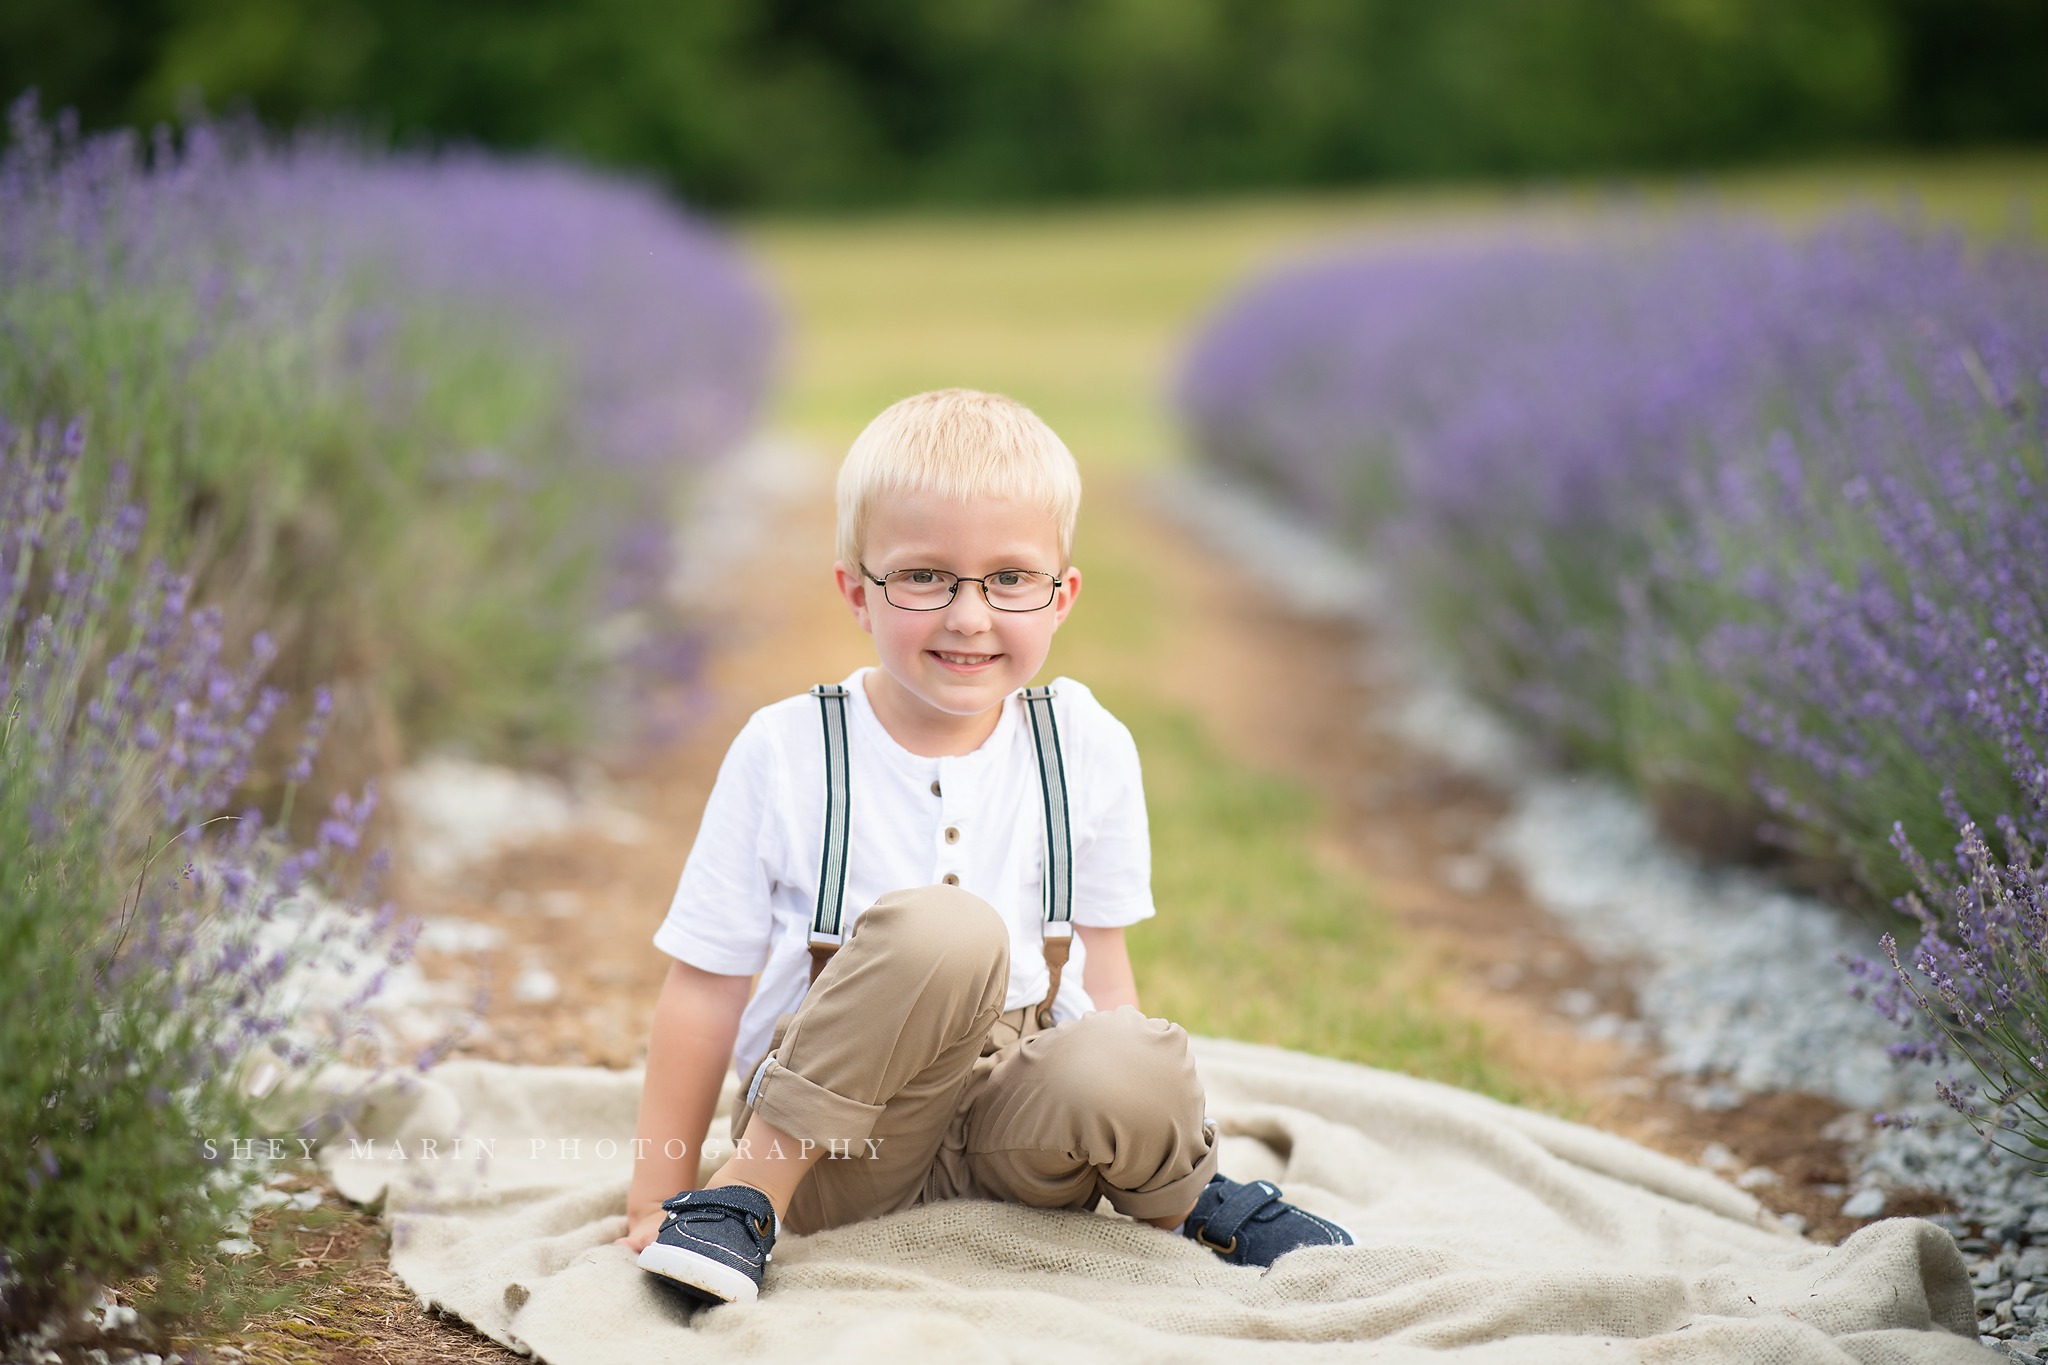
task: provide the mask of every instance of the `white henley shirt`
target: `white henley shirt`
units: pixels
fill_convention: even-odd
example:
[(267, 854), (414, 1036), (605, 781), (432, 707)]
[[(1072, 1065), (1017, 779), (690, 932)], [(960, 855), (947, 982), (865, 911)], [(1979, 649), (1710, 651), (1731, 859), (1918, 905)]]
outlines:
[[(669, 912), (653, 939), (662, 952), (702, 970), (725, 975), (761, 975), (740, 1026), (734, 1062), (745, 1069), (766, 1052), (778, 1016), (796, 1011), (809, 984), (808, 932), (817, 894), (823, 822), (823, 735), (817, 699), (804, 693), (760, 709), (749, 719), (725, 757)], [(1044, 837), (1036, 758), (1019, 697), (1007, 698), (995, 730), (981, 747), (967, 755), (930, 758), (910, 754), (887, 735), (867, 700), (865, 667), (847, 678), (851, 812), (846, 904), (850, 917), (889, 891), (940, 883), (947, 878), (990, 903), (1010, 925), (1011, 953), (1006, 1010), (1041, 1001), (1048, 979), (1041, 948)], [(1083, 927), (1122, 927), (1152, 916), (1149, 836), (1138, 753), (1130, 734), (1082, 685), (1062, 676), (1052, 684), (1069, 792), (1074, 862), (1073, 923)], [(1094, 1007), (1084, 989), (1085, 947), (1077, 935), (1054, 1008), (1057, 1021), (1071, 1020)]]

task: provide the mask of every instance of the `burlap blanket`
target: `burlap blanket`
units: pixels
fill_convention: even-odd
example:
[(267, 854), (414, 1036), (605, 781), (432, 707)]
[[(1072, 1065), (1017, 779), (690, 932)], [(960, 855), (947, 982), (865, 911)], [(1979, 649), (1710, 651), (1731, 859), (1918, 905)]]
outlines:
[(1198, 1058), (1231, 1176), (1278, 1180), (1291, 1200), (1348, 1225), (1358, 1246), (1300, 1251), (1266, 1273), (1226, 1265), (1190, 1241), (1104, 1213), (1053, 1212), (976, 1202), (941, 1205), (778, 1244), (759, 1303), (695, 1312), (618, 1247), (639, 1075), (456, 1062), (379, 1096), (348, 1136), (323, 1148), (335, 1181), (351, 1199), (382, 1200), (394, 1232), (392, 1270), (424, 1300), (515, 1349), (557, 1365), (718, 1361), (1250, 1362), (1343, 1359), (1480, 1362), (1917, 1362), (1980, 1359), (1964, 1262), (1946, 1232), (1921, 1220), (1887, 1220), (1830, 1249), (1788, 1235), (1747, 1195), (1710, 1175), (1609, 1135), (1413, 1078), (1251, 1045), (1199, 1039)]

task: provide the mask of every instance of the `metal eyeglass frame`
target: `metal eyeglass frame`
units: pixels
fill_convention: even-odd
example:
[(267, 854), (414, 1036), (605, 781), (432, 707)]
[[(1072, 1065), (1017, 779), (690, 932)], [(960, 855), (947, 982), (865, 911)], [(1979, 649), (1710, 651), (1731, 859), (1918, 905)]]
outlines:
[[(1026, 614), (1047, 609), (1056, 601), (1063, 576), (1042, 571), (1019, 569), (1005, 569), (998, 572), (1042, 574), (1051, 580), (1051, 591), (1045, 603), (1031, 608), (997, 606), (990, 598), (986, 580), (990, 575), (976, 578), (953, 574), (948, 571), (925, 568), (895, 570), (889, 575), (877, 577), (861, 563), (861, 571), (870, 581), (883, 588), (885, 598), (891, 606), (901, 610), (920, 611), (942, 610), (955, 602), (960, 585), (971, 582), (979, 586), (986, 604), (991, 610), (1017, 614)], [(896, 604), (887, 595), (887, 579), (899, 573), (926, 572), (951, 578), (953, 583), (945, 601), (930, 607), (919, 607)]]

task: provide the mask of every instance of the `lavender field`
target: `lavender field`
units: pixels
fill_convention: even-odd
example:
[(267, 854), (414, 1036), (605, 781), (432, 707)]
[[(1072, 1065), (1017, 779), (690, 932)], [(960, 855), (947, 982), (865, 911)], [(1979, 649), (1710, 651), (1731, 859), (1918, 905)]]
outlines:
[(726, 449), (750, 426), (765, 390), (774, 324), (759, 287), (717, 233), (680, 215), (652, 190), (548, 162), (502, 162), (479, 155), (373, 156), (336, 137), (273, 141), (252, 126), (202, 125), (149, 146), (126, 134), (80, 141), (21, 104), (0, 186), (0, 412), (14, 432), (78, 420), (87, 434), (81, 493), (97, 496), (118, 463), (149, 516), (141, 554), (166, 556), (226, 610), (231, 636), (268, 628), (282, 652), (274, 673), (297, 693), (332, 682), (342, 731), (399, 743), (459, 740), (487, 753), (573, 743), (591, 718), (562, 699), (590, 693), (593, 620), (623, 619), (608, 635), (660, 656), (658, 611), (679, 474)]
[[(0, 1339), (158, 1348), (181, 1321), (216, 1333), (247, 1308), (249, 1172), (199, 1163), (189, 1134), (245, 1126), (276, 1079), (332, 1058), (427, 1066), (449, 1040), (395, 1035), (377, 1012), (415, 939), (379, 882), (377, 777), (432, 749), (543, 768), (658, 729), (660, 694), (699, 666), (699, 642), (668, 566), (693, 476), (746, 435), (767, 396), (778, 321), (725, 238), (647, 187), (544, 160), (372, 153), (351, 140), (204, 123), (174, 137), (85, 139), (19, 105), (0, 186), (0, 836), (0, 1149), (18, 1154), (0, 1198)], [(2048, 273), (2033, 250), (1971, 251), (1915, 226), (1865, 217), (1800, 238), (1734, 219), (1614, 226), (1595, 235), (1316, 262), (1256, 283), (1211, 320), (1183, 380), (1183, 409), (1211, 466), (1352, 539), (1396, 572), (1419, 625), (1563, 759), (1624, 772), (1711, 845), (1881, 912), (1919, 876), (1892, 836), (1926, 853), (1927, 964), (1958, 1000), (2038, 999), (2043, 708), (2041, 449)], [(1027, 396), (1076, 444), (1096, 488), (1089, 612), (1061, 637), (1145, 744), (1162, 880), (1183, 934), (1139, 949), (1150, 995), (1198, 1030), (1277, 1042), (1528, 1099), (1480, 1030), (1433, 1003), (1367, 886), (1318, 862), (1316, 800), (1219, 745), (1155, 685), (1204, 616), (1116, 480), (1167, 446), (1149, 386), (1192, 312), (1257, 249), (1360, 214), (1336, 202), (1302, 209), (1153, 210), (1052, 221), (754, 224), (755, 247), (816, 314), (782, 410), (809, 437), (839, 448), (878, 407), (915, 388), (973, 382)], [(1907, 1048), (2024, 1059), (2048, 1048), (2032, 1015), (1987, 1011), (2011, 1047), (1940, 1038), (1882, 960), (1863, 984), (1916, 1030)], [(630, 995), (597, 952), (595, 910), (555, 966), (590, 966), (587, 1002)], [(163, 1266), (141, 1321), (115, 1324), (95, 1296)], [(795, 616), (775, 666), (847, 643)], [(1997, 1122), (2028, 1120), (2032, 1080), (2005, 1075), (2004, 1108), (1963, 1097)], [(610, 846), (583, 887), (594, 906), (622, 880)], [(1965, 812), (1990, 832), (1950, 859)], [(1501, 204), (1451, 206), (1497, 223)]]
[[(690, 673), (696, 652), (667, 577), (690, 469), (729, 450), (753, 425), (767, 382), (774, 323), (759, 287), (723, 238), (646, 188), (547, 162), (373, 154), (339, 137), (274, 140), (252, 126), (202, 123), (173, 136), (83, 138), (20, 102), (0, 175), (0, 987), (0, 1247), (0, 1341), (43, 1352), (88, 1339), (154, 1346), (196, 1313), (221, 1323), (256, 1305), (232, 1264), (260, 1168), (204, 1154), (192, 1133), (253, 1131), (253, 1107), (286, 1075), (325, 1060), (428, 1065), (439, 1041), (384, 1036), (366, 1011), (417, 932), (380, 898), (373, 777), (435, 744), (542, 760), (652, 722), (635, 697)], [(92, 1307), (116, 1283), (144, 1308), (121, 1325)]]
[(1797, 237), (1755, 222), (1712, 216), (1598, 225), (1573, 239), (1319, 258), (1251, 284), (1210, 321), (1178, 381), (1181, 409), (1206, 463), (1363, 545), (1391, 571), (1406, 613), (1476, 691), (1522, 720), (1562, 761), (1617, 770), (1647, 792), (1673, 832), (1711, 856), (1759, 862), (1883, 920), (1895, 904), (1920, 918), (1919, 971), (1865, 970), (1883, 1005), (1921, 1035), (1900, 1050), (1960, 1068), (1954, 1102), (2032, 1152), (2041, 1135), (2043, 916), (2041, 850), (2048, 845), (2048, 521), (2042, 399), (2048, 387), (2048, 257), (2027, 244), (1976, 249), (1912, 221), (1860, 214)]

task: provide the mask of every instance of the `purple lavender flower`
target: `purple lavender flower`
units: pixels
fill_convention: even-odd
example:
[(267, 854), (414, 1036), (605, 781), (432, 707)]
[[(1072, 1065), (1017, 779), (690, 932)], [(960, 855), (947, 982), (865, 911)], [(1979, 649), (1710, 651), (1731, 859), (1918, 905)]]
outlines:
[[(1207, 462), (1269, 488), (1304, 514), (1371, 540), (1475, 682), (1579, 758), (1612, 764), (1649, 783), (1682, 779), (1725, 793), (1750, 790), (1775, 814), (1779, 840), (1843, 862), (1881, 904), (1902, 891), (1918, 943), (1850, 964), (1852, 988), (1903, 1030), (1897, 1060), (1960, 1068), (1938, 1092), (1995, 1144), (2039, 1164), (2048, 1152), (2048, 905), (2048, 394), (2048, 256), (2022, 245), (1979, 252), (1915, 225), (1854, 216), (1799, 240), (1746, 223), (1694, 218), (1651, 231), (1598, 231), (1574, 245), (1509, 244), (1311, 261), (1251, 287), (1200, 339), (1181, 378), (1181, 405)], [(1918, 852), (1953, 842), (1952, 861)]]
[(315, 689), (312, 707), (303, 728), (300, 740), (285, 774), (287, 782), (295, 787), (307, 781), (312, 774), (313, 764), (333, 713), (332, 691), (324, 685)]
[[(28, 96), (11, 109), (15, 136), (0, 165), (0, 404), (35, 421), (52, 392), (88, 404), (95, 451), (135, 451), (136, 501), (153, 511), (150, 550), (210, 581), (198, 544), (229, 569), (270, 564), (285, 593), (336, 634), (359, 628), (345, 617), (367, 611), (376, 634), (411, 651), (405, 676), (425, 680), (397, 703), (421, 741), (480, 716), (499, 731), (467, 737), (502, 744), (532, 728), (532, 715), (589, 692), (587, 636), (594, 619), (629, 609), (666, 628), (664, 563), (646, 550), (645, 523), (666, 518), (682, 471), (731, 449), (756, 419), (769, 377), (776, 327), (763, 290), (722, 235), (643, 185), (541, 159), (507, 160), (472, 152), (383, 156), (335, 134), (272, 139), (250, 124), (203, 123), (145, 145), (128, 133), (79, 140), (44, 122)], [(287, 676), (327, 676), (314, 631), (297, 633)], [(0, 605), (12, 591), (11, 547), (0, 547)], [(544, 648), (501, 648), (512, 622)], [(188, 743), (214, 740), (203, 720)]]
[(1402, 575), (1419, 612), (1480, 686), (1579, 758), (1614, 765), (1652, 783), (1681, 777), (1724, 792), (1755, 791), (1809, 850), (1846, 861), (1884, 899), (1904, 889), (1886, 840), (1895, 819), (1923, 844), (1948, 827), (1936, 794), (1952, 785), (1972, 808), (2022, 813), (2042, 747), (2019, 733), (2039, 709), (2036, 657), (2048, 648), (2048, 516), (2042, 501), (2044, 371), (2048, 371), (2048, 258), (2014, 247), (1974, 257), (1952, 239), (1909, 225), (1857, 216), (1798, 241), (1754, 225), (1700, 217), (1659, 229), (1597, 230), (1572, 246), (1522, 242), (1312, 261), (1252, 287), (1199, 340), (1180, 379), (1181, 407), (1209, 464), (1272, 489), (1308, 516), (1370, 539)]
[(1890, 1050), (1897, 1060), (1947, 1068), (1962, 1062), (1972, 1074), (1948, 1073), (1935, 1087), (1940, 1098), (1980, 1132), (1988, 1145), (2048, 1172), (2048, 858), (2011, 818), (2000, 820), (2002, 858), (1949, 791), (1943, 799), (1957, 825), (1956, 861), (1940, 866), (1923, 857), (1898, 826), (1893, 839), (1919, 886), (1899, 902), (1919, 924), (1919, 943), (1906, 955), (1890, 934), (1881, 941), (1886, 962), (1850, 961), (1855, 994), (1869, 1002), (1908, 1035)]
[[(0, 1206), (0, 1231), (13, 1273), (0, 1300), (0, 1332), (32, 1327), (94, 1287), (166, 1265), (219, 1238), (219, 1220), (195, 1132), (234, 1130), (248, 1115), (241, 1080), (259, 1065), (313, 1066), (361, 1038), (376, 984), (409, 955), (415, 934), (388, 914), (365, 909), (362, 843), (376, 797), (337, 798), (329, 838), (304, 850), (256, 813), (222, 816), (282, 698), (261, 680), (274, 652), (260, 635), (238, 661), (213, 610), (192, 608), (188, 582), (158, 564), (142, 570), (132, 559), (137, 521), (117, 504), (91, 519), (67, 515), (80, 477), (77, 433), (0, 424), (0, 560), (11, 574), (0, 642), (0, 899), (6, 903), (7, 948), (0, 976), (0, 1147), (35, 1154), (23, 1173), (27, 1195)], [(303, 1008), (307, 991), (338, 971), (341, 997), (319, 1012)]]

